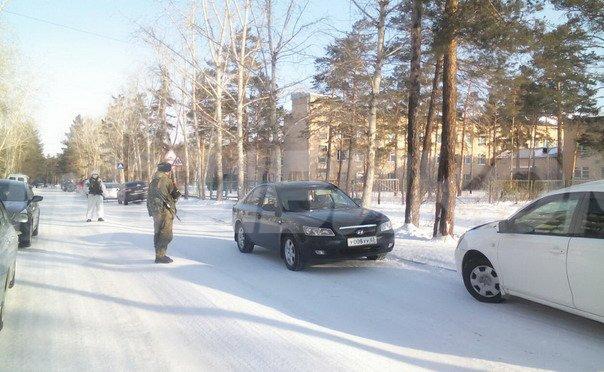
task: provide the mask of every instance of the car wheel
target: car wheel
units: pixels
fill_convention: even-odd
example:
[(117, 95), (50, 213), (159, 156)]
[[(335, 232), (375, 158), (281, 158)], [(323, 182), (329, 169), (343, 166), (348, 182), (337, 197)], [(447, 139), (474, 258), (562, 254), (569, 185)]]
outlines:
[(8, 285), (8, 288), (13, 288), (15, 283), (16, 266), (16, 264), (13, 268), (12, 273), (12, 277)]
[(292, 236), (285, 236), (282, 240), (282, 256), (285, 264), (288, 269), (294, 271), (298, 271), (304, 268), (303, 262), (303, 258), (301, 255), (300, 250), (297, 244)]
[(38, 220), (38, 224), (37, 224), (35, 229), (32, 233), (32, 236), (38, 236), (39, 230), (39, 222)]
[[(2, 330), (3, 326), (3, 315), (4, 307), (5, 307), (7, 283), (6, 282), (3, 288), (4, 294), (2, 302), (0, 302), (0, 331)], [(8, 282), (8, 277), (7, 280)]]
[(238, 248), (240, 252), (245, 253), (250, 253), (252, 252), (254, 247), (254, 243), (248, 238), (242, 225), (241, 224), (237, 224), (237, 228), (236, 239)]
[(123, 203), (124, 205), (128, 205), (129, 202), (127, 197), (125, 197)]
[(379, 254), (377, 255), (367, 256), (367, 259), (370, 260), (376, 261), (377, 260), (381, 260), (385, 259), (386, 255), (387, 254)]
[(32, 226), (30, 226), (21, 231), (19, 246), (22, 247), (30, 247), (31, 245), (32, 231)]
[(463, 278), (466, 288), (473, 297), (479, 301), (490, 303), (497, 303), (503, 300), (501, 294), (499, 277), (492, 265), (489, 261), (483, 258), (479, 258), (475, 259), (472, 259), (464, 265), (463, 274)]

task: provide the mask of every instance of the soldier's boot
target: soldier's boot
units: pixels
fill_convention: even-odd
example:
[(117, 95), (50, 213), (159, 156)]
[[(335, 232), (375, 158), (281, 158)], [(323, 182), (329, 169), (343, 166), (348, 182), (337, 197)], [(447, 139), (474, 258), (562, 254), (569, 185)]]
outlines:
[(163, 257), (156, 257), (155, 262), (156, 263), (163, 263), (167, 264), (168, 263), (172, 263), (173, 261), (170, 257), (166, 256), (161, 256)]

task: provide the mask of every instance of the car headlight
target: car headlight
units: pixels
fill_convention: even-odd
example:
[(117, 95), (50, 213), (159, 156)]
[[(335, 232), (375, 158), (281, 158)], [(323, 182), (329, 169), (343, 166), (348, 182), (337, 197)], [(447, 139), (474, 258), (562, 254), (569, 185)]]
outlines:
[(382, 232), (392, 230), (392, 224), (390, 220), (384, 222), (379, 225), (379, 232)]
[(305, 235), (312, 236), (335, 236), (335, 234), (332, 229), (328, 228), (313, 227), (307, 226), (303, 226), (303, 230)]

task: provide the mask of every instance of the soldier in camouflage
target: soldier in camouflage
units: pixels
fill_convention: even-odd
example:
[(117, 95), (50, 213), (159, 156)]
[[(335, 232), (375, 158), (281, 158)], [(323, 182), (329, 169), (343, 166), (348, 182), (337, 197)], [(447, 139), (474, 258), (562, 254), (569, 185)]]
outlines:
[(156, 255), (155, 263), (170, 263), (174, 261), (166, 255), (167, 247), (173, 237), (173, 221), (176, 214), (176, 201), (180, 197), (180, 193), (176, 187), (172, 177), (171, 163), (160, 163), (157, 168), (149, 187), (147, 201), (147, 208), (150, 216), (152, 216), (154, 221), (154, 243)]

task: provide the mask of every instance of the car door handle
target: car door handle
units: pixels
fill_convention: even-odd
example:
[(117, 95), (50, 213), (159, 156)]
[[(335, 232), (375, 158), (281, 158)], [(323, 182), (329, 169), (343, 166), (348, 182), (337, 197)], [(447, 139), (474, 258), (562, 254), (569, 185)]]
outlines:
[(553, 247), (555, 248), (551, 248), (549, 252), (552, 254), (557, 255), (561, 255), (566, 253), (566, 250), (562, 250), (564, 249), (557, 247)]

